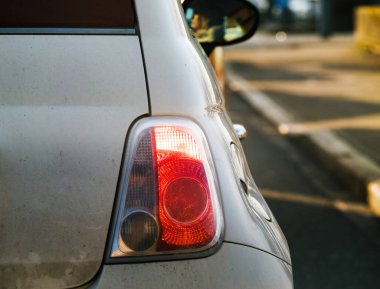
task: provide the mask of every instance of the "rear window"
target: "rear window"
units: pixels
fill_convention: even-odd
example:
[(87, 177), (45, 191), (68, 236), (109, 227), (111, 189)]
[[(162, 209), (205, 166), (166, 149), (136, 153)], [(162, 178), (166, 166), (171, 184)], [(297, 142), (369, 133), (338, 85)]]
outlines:
[(135, 18), (132, 0), (0, 0), (0, 28), (134, 28)]

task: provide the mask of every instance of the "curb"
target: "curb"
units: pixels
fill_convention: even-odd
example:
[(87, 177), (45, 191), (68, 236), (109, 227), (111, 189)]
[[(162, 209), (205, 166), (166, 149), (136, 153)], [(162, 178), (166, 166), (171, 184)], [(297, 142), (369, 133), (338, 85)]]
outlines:
[(294, 117), (262, 92), (256, 90), (242, 77), (237, 74), (233, 69), (229, 68), (227, 75), (227, 86), (241, 97), (256, 111), (272, 124), (280, 134), (288, 136), (304, 149), (312, 154), (330, 173), (336, 177), (353, 192), (354, 196), (359, 200), (367, 202), (371, 210), (375, 215), (380, 216), (380, 167), (366, 156), (361, 153), (354, 148), (331, 131), (320, 131), (306, 134), (299, 132), (300, 125)]

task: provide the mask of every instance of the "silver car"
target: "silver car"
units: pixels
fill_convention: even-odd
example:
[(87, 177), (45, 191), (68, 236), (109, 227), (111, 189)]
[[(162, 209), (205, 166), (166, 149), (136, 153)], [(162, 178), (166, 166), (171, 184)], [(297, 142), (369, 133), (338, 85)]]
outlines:
[(214, 46), (236, 43), (250, 37), (257, 28), (257, 11), (246, 1), (188, 1), (182, 4), (173, 0), (80, 0), (74, 1), (0, 0), (0, 288), (225, 288), (284, 289), (293, 288), (291, 262), (286, 241), (275, 219), (254, 183), (246, 163), (238, 137), (225, 110), (223, 97), (212, 68), (199, 43), (187, 27), (186, 18), (204, 17), (203, 33), (213, 33), (222, 26), (226, 35), (216, 41), (209, 35), (203, 38), (202, 47), (210, 52)]

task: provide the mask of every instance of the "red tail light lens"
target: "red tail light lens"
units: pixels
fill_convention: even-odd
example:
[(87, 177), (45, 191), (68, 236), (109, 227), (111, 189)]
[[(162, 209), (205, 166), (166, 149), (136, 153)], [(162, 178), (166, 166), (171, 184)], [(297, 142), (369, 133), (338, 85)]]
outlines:
[(202, 216), (206, 214), (210, 208), (208, 205), (208, 189), (200, 182), (196, 179), (188, 177), (183, 177), (171, 181), (160, 195), (162, 197), (161, 204), (162, 204), (161, 211), (161, 219), (169, 218), (171, 222), (182, 224), (191, 224), (200, 220)]
[(111, 257), (132, 256), (162, 255), (167, 254), (202, 251), (215, 245), (220, 238), (222, 222), (222, 216), (216, 189), (216, 182), (214, 170), (206, 140), (201, 130), (194, 123), (183, 119), (149, 118), (139, 122), (132, 131), (126, 156), (127, 167), (124, 171), (123, 183), (118, 216), (112, 246)]

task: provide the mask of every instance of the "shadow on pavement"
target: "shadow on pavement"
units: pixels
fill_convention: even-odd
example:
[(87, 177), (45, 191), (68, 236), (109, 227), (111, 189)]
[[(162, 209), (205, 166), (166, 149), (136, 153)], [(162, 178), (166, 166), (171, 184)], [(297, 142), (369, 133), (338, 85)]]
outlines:
[(263, 92), (268, 95), (279, 104), (294, 115), (301, 121), (314, 121), (330, 119), (334, 119), (355, 117), (376, 114), (380, 113), (380, 103), (379, 105), (366, 102), (361, 102), (354, 100), (345, 99), (338, 96), (320, 97), (322, 96), (303, 96), (275, 91), (267, 90), (263, 90)]
[(250, 80), (261, 81), (259, 80), (275, 81), (288, 80), (295, 81), (313, 79), (324, 80), (329, 79), (318, 73), (312, 74), (308, 74), (291, 71), (283, 67), (276, 65), (270, 65), (262, 66), (249, 63), (242, 61), (231, 61), (229, 64), (236, 70), (244, 74), (245, 75), (245, 79)]

